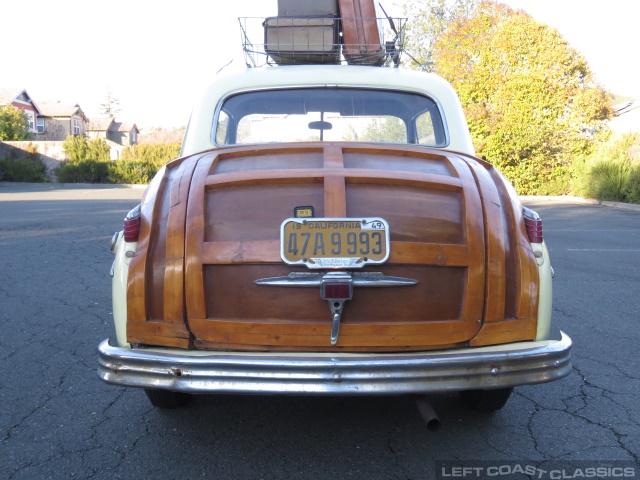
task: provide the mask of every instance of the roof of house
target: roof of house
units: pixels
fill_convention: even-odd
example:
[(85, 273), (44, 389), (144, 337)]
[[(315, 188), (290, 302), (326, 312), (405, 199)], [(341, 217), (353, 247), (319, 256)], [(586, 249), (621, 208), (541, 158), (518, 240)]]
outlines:
[(39, 106), (41, 111), (42, 115), (49, 117), (70, 117), (73, 115), (79, 115), (87, 119), (84, 113), (78, 104), (67, 104), (59, 102), (41, 102)]
[(134, 122), (116, 122), (115, 119), (108, 117), (103, 117), (101, 118), (93, 119), (89, 121), (85, 129), (87, 131), (98, 131), (121, 132), (129, 132), (134, 131), (139, 134), (139, 130)]
[(40, 112), (40, 108), (35, 103), (25, 89), (17, 88), (8, 88), (0, 88), (0, 105), (10, 105), (16, 100), (23, 94), (35, 108), (38, 113)]
[(85, 128), (86, 131), (113, 131), (114, 119), (109, 117), (100, 118), (92, 119), (88, 122)]
[(138, 133), (139, 133), (139, 129), (137, 127), (135, 123), (127, 122), (114, 122), (114, 128), (113, 130), (120, 132), (130, 132), (134, 130)]

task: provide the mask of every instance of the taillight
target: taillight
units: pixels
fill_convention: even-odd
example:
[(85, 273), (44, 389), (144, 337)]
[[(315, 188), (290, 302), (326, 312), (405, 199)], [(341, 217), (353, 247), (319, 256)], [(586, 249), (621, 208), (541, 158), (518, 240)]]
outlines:
[(543, 243), (543, 230), (542, 221), (538, 213), (526, 207), (523, 207), (523, 214), (526, 228), (529, 240), (532, 243)]
[(128, 213), (124, 220), (124, 238), (125, 242), (137, 242), (139, 234), (140, 228), (140, 205), (138, 205)]

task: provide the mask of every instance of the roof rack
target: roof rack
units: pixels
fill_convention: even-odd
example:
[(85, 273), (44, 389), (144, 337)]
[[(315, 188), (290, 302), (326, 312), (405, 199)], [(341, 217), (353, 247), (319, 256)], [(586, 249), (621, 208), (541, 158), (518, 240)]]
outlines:
[[(349, 64), (354, 65), (369, 65), (393, 67), (399, 67), (401, 54), (404, 50), (404, 40), (407, 18), (343, 18), (332, 16), (279, 17), (266, 18), (254, 17), (239, 17), (245, 63), (250, 68), (271, 65)], [(359, 32), (370, 27), (374, 35), (358, 35), (354, 37), (350, 32)], [(352, 43), (345, 43), (348, 38)]]

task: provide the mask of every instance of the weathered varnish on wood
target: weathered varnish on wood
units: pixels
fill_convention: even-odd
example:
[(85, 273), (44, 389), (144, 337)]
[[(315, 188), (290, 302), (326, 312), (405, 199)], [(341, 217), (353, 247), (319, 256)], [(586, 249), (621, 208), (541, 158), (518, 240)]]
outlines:
[(383, 57), (383, 46), (380, 41), (379, 25), (376, 19), (377, 14), (374, 0), (338, 0), (342, 19), (343, 41), (343, 52), (348, 64), (378, 64)]
[[(182, 347), (251, 350), (328, 351), (396, 351), (445, 348), (451, 346), (482, 345), (535, 338), (539, 276), (519, 210), (513, 204), (497, 172), (488, 164), (461, 154), (419, 147), (339, 143), (312, 143), (306, 144), (224, 148), (169, 163), (164, 173), (156, 178), (143, 199), (141, 234), (130, 268), (128, 291), (129, 342)], [(331, 317), (328, 303), (321, 299), (319, 288), (257, 286), (253, 280), (307, 270), (284, 264), (280, 257), (280, 224), (293, 215), (294, 207), (313, 205), (316, 217), (339, 218), (383, 217), (389, 223), (391, 244), (390, 259), (383, 265), (369, 265), (362, 270), (419, 280), (415, 286), (384, 288), (355, 288), (353, 299), (345, 303), (337, 346), (330, 346)]]

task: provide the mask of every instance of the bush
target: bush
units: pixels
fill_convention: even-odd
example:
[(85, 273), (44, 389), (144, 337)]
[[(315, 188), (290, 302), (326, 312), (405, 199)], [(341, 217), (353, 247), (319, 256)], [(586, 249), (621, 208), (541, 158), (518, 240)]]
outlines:
[(588, 157), (578, 159), (574, 165), (574, 178), (572, 184), (572, 193), (581, 196), (603, 200), (636, 203), (640, 203), (640, 159), (637, 154), (640, 144), (640, 134), (629, 133), (611, 138), (608, 142), (602, 144)]
[(29, 144), (25, 153), (20, 156), (12, 156), (0, 160), (0, 178), (4, 181), (38, 183), (45, 183), (49, 181), (46, 175), (46, 165), (38, 152), (37, 148), (33, 144)]
[(627, 178), (624, 189), (625, 197), (627, 202), (640, 204), (640, 164), (635, 164), (632, 169)]
[(36, 160), (25, 158), (23, 159), (6, 159), (0, 160), (0, 177), (4, 181), (19, 182), (42, 183), (49, 182), (45, 174), (46, 170), (46, 166), (42, 160)]
[(127, 147), (122, 151), (122, 160), (136, 160), (154, 165), (158, 169), (169, 161), (178, 157), (180, 153), (180, 143), (175, 143), (153, 144), (139, 144)]
[(590, 168), (589, 196), (602, 200), (625, 202), (625, 197), (624, 188), (631, 168), (628, 162), (612, 161), (599, 161)]
[(110, 148), (104, 139), (100, 138), (87, 140), (87, 138), (81, 135), (76, 136), (68, 135), (63, 144), (63, 148), (72, 161), (80, 161), (89, 159), (101, 161), (106, 161), (110, 160)]
[(82, 160), (69, 160), (63, 161), (59, 167), (55, 171), (58, 181), (62, 183), (111, 183), (109, 177), (109, 162), (90, 159), (84, 159)]
[(88, 140), (82, 136), (68, 136), (64, 143), (64, 148), (71, 160), (63, 162), (56, 172), (59, 181), (66, 183), (107, 183), (130, 184), (148, 184), (155, 174), (165, 163), (179, 155), (180, 143), (170, 144), (136, 145), (125, 148), (121, 160), (110, 161), (109, 147), (105, 140), (100, 138)]
[(153, 177), (157, 172), (160, 169), (150, 163), (136, 160), (119, 160), (109, 164), (109, 178), (111, 182), (121, 184), (146, 184), (150, 182)]

